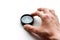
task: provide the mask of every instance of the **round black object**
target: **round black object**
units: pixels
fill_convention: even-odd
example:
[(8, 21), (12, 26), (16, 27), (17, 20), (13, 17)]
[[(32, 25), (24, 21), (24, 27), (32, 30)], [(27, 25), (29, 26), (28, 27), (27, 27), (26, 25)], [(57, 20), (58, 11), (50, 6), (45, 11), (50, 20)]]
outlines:
[(32, 16), (28, 14), (24, 14), (21, 18), (21, 24), (23, 25), (28, 24), (33, 25), (34, 21), (34, 20), (33, 16)]

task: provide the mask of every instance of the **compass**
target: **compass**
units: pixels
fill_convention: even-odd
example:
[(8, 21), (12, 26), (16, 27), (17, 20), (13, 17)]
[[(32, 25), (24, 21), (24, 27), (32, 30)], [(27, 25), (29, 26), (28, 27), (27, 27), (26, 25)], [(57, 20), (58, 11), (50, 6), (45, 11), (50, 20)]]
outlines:
[(28, 24), (33, 25), (34, 21), (33, 15), (32, 17), (30, 14), (24, 14), (23, 16), (22, 14), (21, 21), (22, 26), (23, 25)]

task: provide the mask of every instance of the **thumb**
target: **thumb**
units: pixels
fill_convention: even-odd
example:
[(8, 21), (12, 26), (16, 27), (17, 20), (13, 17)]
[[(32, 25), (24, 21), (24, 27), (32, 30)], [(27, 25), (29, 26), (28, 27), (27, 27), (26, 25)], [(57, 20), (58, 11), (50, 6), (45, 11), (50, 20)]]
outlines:
[(24, 25), (24, 29), (28, 31), (28, 32), (32, 32), (38, 34), (40, 33), (40, 30), (37, 28), (31, 25)]
[(42, 37), (47, 37), (51, 36), (51, 33), (47, 33), (46, 31), (42, 31), (42, 28), (40, 28), (40, 29), (31, 25), (24, 25), (24, 29), (31, 33), (32, 32)]

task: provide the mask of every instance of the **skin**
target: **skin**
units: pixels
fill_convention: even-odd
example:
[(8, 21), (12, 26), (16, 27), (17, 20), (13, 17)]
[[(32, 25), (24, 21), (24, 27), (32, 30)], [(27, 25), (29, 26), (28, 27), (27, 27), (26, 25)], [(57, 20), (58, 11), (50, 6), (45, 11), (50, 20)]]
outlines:
[(59, 21), (56, 15), (54, 10), (46, 8), (38, 8), (37, 11), (31, 14), (33, 16), (38, 16), (42, 19), (42, 23), (40, 27), (37, 28), (31, 25), (24, 25), (24, 29), (28, 31), (29, 33), (33, 33), (37, 35), (43, 39), (41, 40), (60, 40), (60, 26)]

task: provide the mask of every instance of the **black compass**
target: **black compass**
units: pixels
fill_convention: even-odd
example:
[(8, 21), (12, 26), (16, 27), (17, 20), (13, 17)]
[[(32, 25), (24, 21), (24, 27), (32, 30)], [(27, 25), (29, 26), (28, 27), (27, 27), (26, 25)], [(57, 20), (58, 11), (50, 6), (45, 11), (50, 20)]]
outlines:
[(22, 14), (21, 21), (22, 26), (23, 25), (28, 24), (33, 25), (34, 21), (34, 20), (33, 16), (32, 16), (28, 14), (24, 14), (23, 16)]

